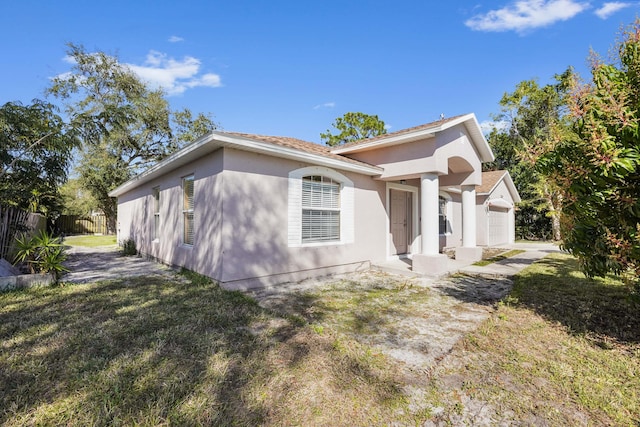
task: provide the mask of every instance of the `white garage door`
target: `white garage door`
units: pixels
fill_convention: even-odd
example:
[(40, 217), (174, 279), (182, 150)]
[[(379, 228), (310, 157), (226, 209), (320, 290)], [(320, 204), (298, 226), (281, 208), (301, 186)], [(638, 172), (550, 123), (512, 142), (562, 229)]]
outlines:
[(489, 245), (491, 246), (508, 243), (509, 239), (509, 210), (497, 207), (490, 207), (489, 212)]

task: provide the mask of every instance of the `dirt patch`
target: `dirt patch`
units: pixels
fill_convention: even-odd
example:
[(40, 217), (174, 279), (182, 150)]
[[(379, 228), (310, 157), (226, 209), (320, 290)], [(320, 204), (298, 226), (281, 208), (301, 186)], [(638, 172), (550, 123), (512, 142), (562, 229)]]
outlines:
[[(354, 273), (328, 279), (301, 282), (288, 289), (255, 291), (251, 294), (258, 300), (261, 306), (280, 312), (287, 316), (300, 316), (316, 327), (337, 330), (354, 338), (359, 342), (370, 346), (397, 361), (405, 379), (405, 391), (409, 397), (411, 410), (416, 413), (425, 411), (435, 414), (444, 409), (426, 403), (434, 371), (449, 354), (459, 341), (486, 320), (494, 310), (497, 302), (509, 293), (513, 282), (506, 278), (488, 278), (459, 275), (435, 281), (423, 278), (411, 278), (380, 272), (369, 271), (362, 273)], [(457, 420), (485, 424), (491, 420), (492, 408), (485, 402), (464, 397)], [(461, 379), (452, 378), (446, 381), (460, 383)]]

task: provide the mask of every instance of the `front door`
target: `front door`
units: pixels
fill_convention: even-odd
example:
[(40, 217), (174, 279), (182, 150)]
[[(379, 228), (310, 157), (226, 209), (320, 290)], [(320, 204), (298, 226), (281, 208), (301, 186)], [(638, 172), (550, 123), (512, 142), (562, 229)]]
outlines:
[(391, 203), (390, 210), (390, 226), (393, 242), (393, 251), (392, 255), (400, 255), (408, 253), (411, 242), (412, 226), (411, 228), (412, 194), (406, 191), (391, 189), (390, 194)]

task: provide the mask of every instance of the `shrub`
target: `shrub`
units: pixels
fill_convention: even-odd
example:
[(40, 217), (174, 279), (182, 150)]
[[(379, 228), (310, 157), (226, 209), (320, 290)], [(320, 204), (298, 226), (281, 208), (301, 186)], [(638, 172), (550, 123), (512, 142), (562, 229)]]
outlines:
[(24, 235), (16, 239), (17, 252), (14, 260), (14, 264), (21, 263), (26, 264), (32, 274), (37, 273), (53, 274), (54, 278), (54, 283), (58, 283), (60, 278), (64, 272), (69, 271), (63, 264), (67, 257), (66, 251), (59, 237), (55, 237), (42, 229), (35, 235), (29, 238)]
[(120, 243), (122, 250), (123, 255), (127, 256), (131, 256), (139, 254), (138, 253), (135, 241), (133, 239), (129, 238)]

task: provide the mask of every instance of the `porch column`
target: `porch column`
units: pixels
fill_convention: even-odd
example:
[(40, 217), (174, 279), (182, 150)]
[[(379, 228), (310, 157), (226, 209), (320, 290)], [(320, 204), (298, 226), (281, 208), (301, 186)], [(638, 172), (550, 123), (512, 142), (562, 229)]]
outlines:
[(462, 247), (456, 248), (455, 253), (456, 260), (464, 261), (471, 263), (482, 259), (482, 249), (476, 246), (477, 231), (476, 208), (476, 194), (474, 185), (461, 185), (462, 201)]
[(425, 173), (421, 175), (421, 187), (420, 191), (421, 199), (421, 254), (426, 255), (439, 255), (439, 208), (438, 204), (439, 184), (439, 180), (438, 175)]
[(475, 186), (471, 185), (461, 185), (462, 197), (462, 247), (476, 247), (476, 233), (477, 235), (476, 226), (476, 197)]
[(438, 204), (439, 182), (438, 174), (425, 173), (421, 175), (420, 199), (421, 215), (421, 223), (420, 227), (421, 235), (421, 253), (413, 255), (412, 266), (412, 270), (416, 272), (428, 275), (437, 276), (447, 272), (448, 263), (446, 255), (439, 253), (439, 208)]

